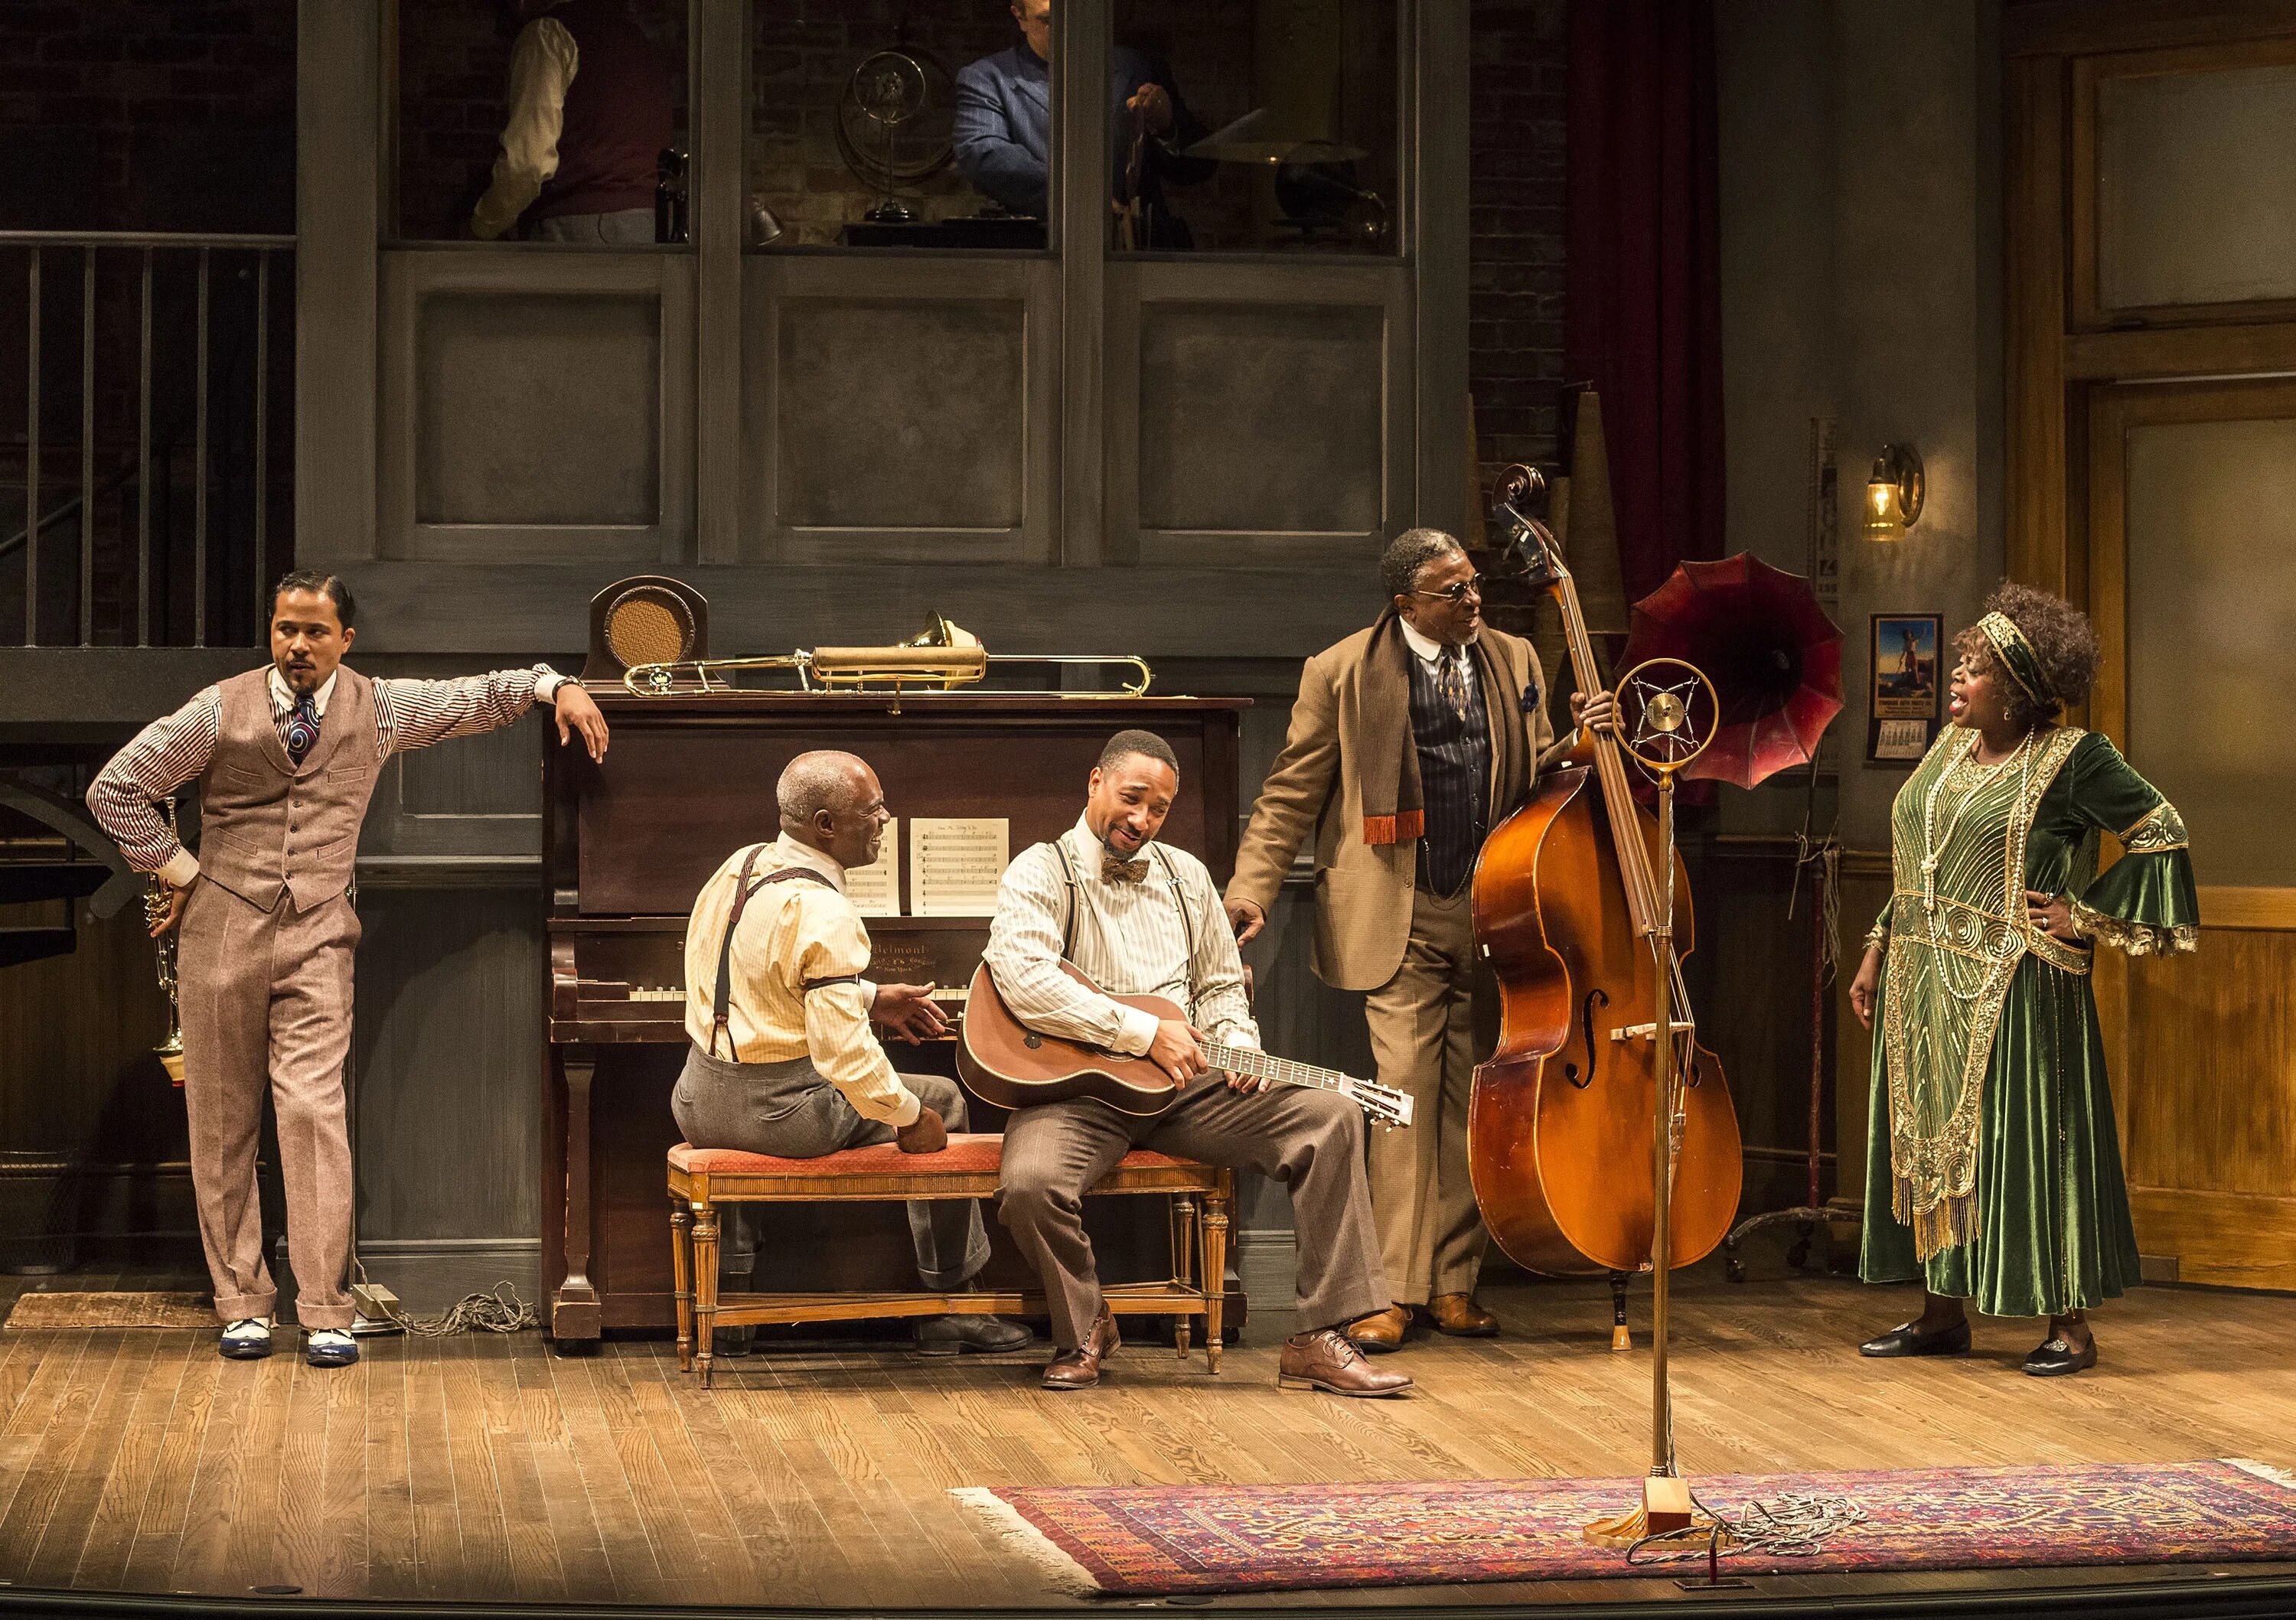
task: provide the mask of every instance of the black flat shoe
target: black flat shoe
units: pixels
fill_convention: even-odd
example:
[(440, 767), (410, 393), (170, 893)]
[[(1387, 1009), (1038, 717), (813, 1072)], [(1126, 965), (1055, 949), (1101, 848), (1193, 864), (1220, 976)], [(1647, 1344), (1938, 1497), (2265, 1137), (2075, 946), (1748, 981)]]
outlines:
[(2097, 1360), (2096, 1346), (2093, 1335), (2086, 1346), (2076, 1353), (2062, 1337), (2054, 1336), (2029, 1354), (2021, 1367), (2026, 1374), (2037, 1377), (2067, 1376), (2095, 1366)]
[(914, 1330), (915, 1354), (931, 1357), (955, 1356), (967, 1352), (990, 1354), (1005, 1353), (1023, 1348), (1032, 1342), (1033, 1333), (1026, 1324), (991, 1315), (953, 1314), (920, 1320)]
[(1910, 1322), (1859, 1345), (1859, 1354), (1869, 1357), (1898, 1357), (1957, 1355), (1968, 1354), (1972, 1342), (1970, 1323), (1965, 1319), (1948, 1328), (1927, 1331)]

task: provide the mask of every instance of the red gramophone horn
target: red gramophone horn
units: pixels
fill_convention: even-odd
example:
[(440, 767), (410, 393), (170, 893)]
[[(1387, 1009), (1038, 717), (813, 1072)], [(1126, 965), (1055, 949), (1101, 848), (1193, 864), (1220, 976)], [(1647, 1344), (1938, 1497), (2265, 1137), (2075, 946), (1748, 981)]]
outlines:
[(1713, 683), (1721, 701), (1716, 736), (1707, 749), (1682, 772), (1684, 777), (1721, 780), (1748, 789), (1780, 771), (1810, 761), (1828, 724), (1841, 708), (1841, 632), (1825, 615), (1806, 577), (1773, 568), (1747, 552), (1721, 560), (1684, 562), (1660, 588), (1633, 606), (1629, 636), (1620, 667), (1628, 668), (1652, 658), (1674, 658), (1698, 667)]

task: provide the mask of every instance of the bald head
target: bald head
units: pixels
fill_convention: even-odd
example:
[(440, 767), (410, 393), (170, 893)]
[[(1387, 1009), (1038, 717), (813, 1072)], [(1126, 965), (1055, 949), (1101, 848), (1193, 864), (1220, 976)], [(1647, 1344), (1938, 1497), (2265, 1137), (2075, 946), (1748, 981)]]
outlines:
[(867, 765), (855, 755), (837, 750), (817, 750), (801, 754), (791, 761), (777, 780), (776, 796), (780, 816), (786, 830), (809, 825), (818, 813), (847, 808), (862, 794), (862, 782), (872, 774)]
[(878, 779), (865, 761), (849, 752), (819, 750), (799, 755), (784, 769), (777, 781), (776, 797), (783, 833), (823, 852), (846, 868), (874, 862), (884, 827), (890, 820)]

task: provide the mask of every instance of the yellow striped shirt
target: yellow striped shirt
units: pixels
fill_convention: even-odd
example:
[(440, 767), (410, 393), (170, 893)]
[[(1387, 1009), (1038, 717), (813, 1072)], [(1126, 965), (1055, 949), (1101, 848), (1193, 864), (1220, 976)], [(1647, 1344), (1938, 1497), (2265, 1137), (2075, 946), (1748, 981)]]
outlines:
[(849, 982), (804, 992), (805, 982), (865, 973), (873, 950), (860, 914), (844, 893), (842, 869), (823, 854), (784, 836), (764, 847), (748, 846), (733, 853), (701, 890), (689, 920), (685, 940), (686, 1026), (690, 1038), (707, 1052), (713, 1033), (718, 959), (744, 858), (756, 847), (752, 881), (786, 867), (801, 866), (821, 872), (834, 887), (796, 879), (756, 888), (743, 912), (732, 945), (729, 1021), (717, 1056), (742, 1063), (779, 1063), (808, 1057), (823, 1077), (837, 1086), (858, 1114), (899, 1126), (914, 1121), (922, 1106), (896, 1074), (869, 1021), (873, 986)]

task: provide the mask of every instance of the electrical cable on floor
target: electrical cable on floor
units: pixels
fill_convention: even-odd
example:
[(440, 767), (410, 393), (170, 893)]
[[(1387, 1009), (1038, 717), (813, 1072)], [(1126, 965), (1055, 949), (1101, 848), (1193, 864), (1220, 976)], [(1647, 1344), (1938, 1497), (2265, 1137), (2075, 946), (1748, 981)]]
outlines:
[(475, 1331), (510, 1333), (540, 1326), (536, 1306), (522, 1300), (511, 1281), (499, 1281), (491, 1292), (471, 1293), (442, 1313), (418, 1318), (394, 1308), (390, 1318), (408, 1334), (420, 1337), (444, 1337)]
[[(1778, 1557), (1812, 1556), (1821, 1551), (1825, 1540), (1868, 1518), (1865, 1508), (1849, 1497), (1810, 1493), (1790, 1493), (1747, 1502), (1739, 1519), (1731, 1519), (1705, 1503), (1693, 1489), (1691, 1503), (1711, 1522), (1644, 1536), (1628, 1546), (1625, 1561), (1635, 1567), (1703, 1559), (1717, 1567), (1726, 1534), (1729, 1538), (1728, 1552), (1759, 1551)], [(1673, 1412), (1670, 1403), (1666, 1413), (1667, 1473), (1678, 1477)]]
[(1849, 1498), (1816, 1493), (1789, 1493), (1748, 1502), (1736, 1519), (1727, 1518), (1692, 1493), (1692, 1502), (1713, 1522), (1644, 1537), (1628, 1547), (1627, 1563), (1637, 1567), (1715, 1559), (1722, 1550), (1719, 1538), (1727, 1534), (1730, 1553), (1759, 1551), (1777, 1557), (1812, 1556), (1821, 1551), (1825, 1540), (1868, 1518), (1864, 1508)]

